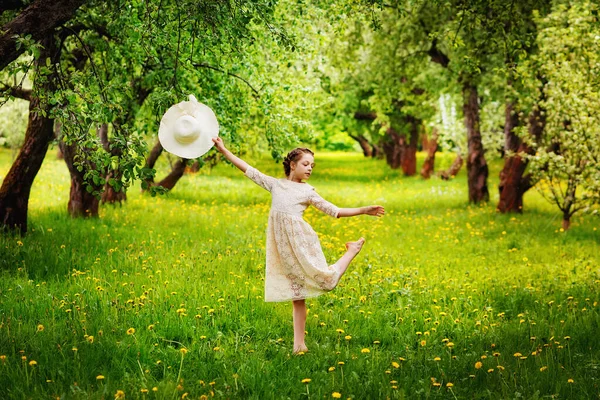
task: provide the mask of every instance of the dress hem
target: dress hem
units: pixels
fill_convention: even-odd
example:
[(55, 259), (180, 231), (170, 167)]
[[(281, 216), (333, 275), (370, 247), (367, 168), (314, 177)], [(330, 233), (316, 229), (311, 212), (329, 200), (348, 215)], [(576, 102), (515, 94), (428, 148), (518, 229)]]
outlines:
[(304, 300), (318, 297), (326, 294), (330, 292), (328, 291), (323, 291), (325, 292), (313, 295), (309, 295), (302, 298), (294, 298), (279, 300), (264, 300), (264, 302), (289, 302), (299, 300)]

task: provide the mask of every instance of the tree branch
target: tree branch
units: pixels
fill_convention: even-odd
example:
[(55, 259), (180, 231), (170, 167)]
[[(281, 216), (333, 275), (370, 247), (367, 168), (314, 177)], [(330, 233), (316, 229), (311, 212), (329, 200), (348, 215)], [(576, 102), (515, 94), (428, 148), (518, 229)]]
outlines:
[(19, 86), (13, 87), (8, 86), (1, 83), (0, 90), (1, 91), (10, 96), (25, 100), (30, 101), (31, 99), (32, 90), (28, 89), (25, 89)]
[(24, 7), (24, 2), (21, 0), (6, 0), (1, 2), (0, 13), (1, 14), (5, 11), (12, 10), (16, 10), (20, 9)]
[(428, 53), (432, 61), (437, 63), (441, 65), (445, 68), (447, 68), (449, 64), (450, 60), (447, 55), (440, 51), (437, 46), (437, 38), (434, 38), (430, 49)]
[(72, 18), (79, 7), (83, 4), (85, 0), (35, 0), (14, 19), (0, 28), (1, 35), (0, 36), (0, 71), (20, 56), (26, 50), (26, 46), (17, 47), (18, 38), (30, 34), (33, 40), (38, 41), (53, 34), (54, 29)]
[(193, 66), (195, 67), (199, 67), (211, 69), (220, 72), (224, 73), (228, 75), (236, 78), (244, 82), (247, 86), (251, 88), (253, 92), (258, 96), (256, 97), (260, 97), (260, 93), (245, 79), (233, 73), (226, 71), (220, 69), (204, 63), (194, 63)]

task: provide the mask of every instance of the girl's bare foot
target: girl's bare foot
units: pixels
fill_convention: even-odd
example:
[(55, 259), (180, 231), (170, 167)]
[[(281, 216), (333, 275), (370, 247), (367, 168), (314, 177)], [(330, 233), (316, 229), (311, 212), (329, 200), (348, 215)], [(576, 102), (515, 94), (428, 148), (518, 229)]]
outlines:
[(307, 349), (306, 345), (302, 344), (303, 345), (294, 346), (294, 348), (293, 353), (297, 355), (301, 353), (303, 354), (307, 352), (308, 352), (308, 347)]
[(361, 237), (360, 239), (354, 242), (348, 242), (345, 244), (347, 251), (356, 255), (360, 252), (365, 242), (365, 238)]

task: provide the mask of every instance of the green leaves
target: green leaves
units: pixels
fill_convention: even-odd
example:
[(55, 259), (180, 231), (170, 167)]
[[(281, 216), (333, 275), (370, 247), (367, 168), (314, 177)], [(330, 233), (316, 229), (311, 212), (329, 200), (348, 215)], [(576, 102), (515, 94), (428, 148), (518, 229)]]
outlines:
[(536, 20), (540, 27), (538, 42), (540, 49), (537, 58), (546, 83), (544, 89), (545, 100), (540, 105), (545, 109), (547, 121), (545, 130), (535, 156), (530, 157), (532, 173), (543, 183), (540, 187), (543, 194), (563, 212), (563, 218), (567, 220), (575, 213), (582, 210), (597, 213), (600, 203), (599, 193), (600, 163), (600, 79), (598, 74), (600, 62), (600, 28), (597, 23), (598, 5), (587, 1), (578, 1), (570, 4), (557, 4), (550, 15)]

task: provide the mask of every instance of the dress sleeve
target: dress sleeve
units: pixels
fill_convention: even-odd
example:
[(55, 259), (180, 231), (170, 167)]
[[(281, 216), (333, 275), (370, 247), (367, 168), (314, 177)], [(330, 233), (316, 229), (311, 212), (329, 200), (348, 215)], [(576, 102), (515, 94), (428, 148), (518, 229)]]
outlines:
[(270, 192), (273, 186), (277, 179), (262, 173), (255, 168), (250, 166), (249, 166), (244, 174), (258, 185)]
[(338, 218), (339, 208), (331, 203), (325, 200), (318, 194), (313, 189), (309, 197), (309, 203), (321, 211), (335, 218)]

